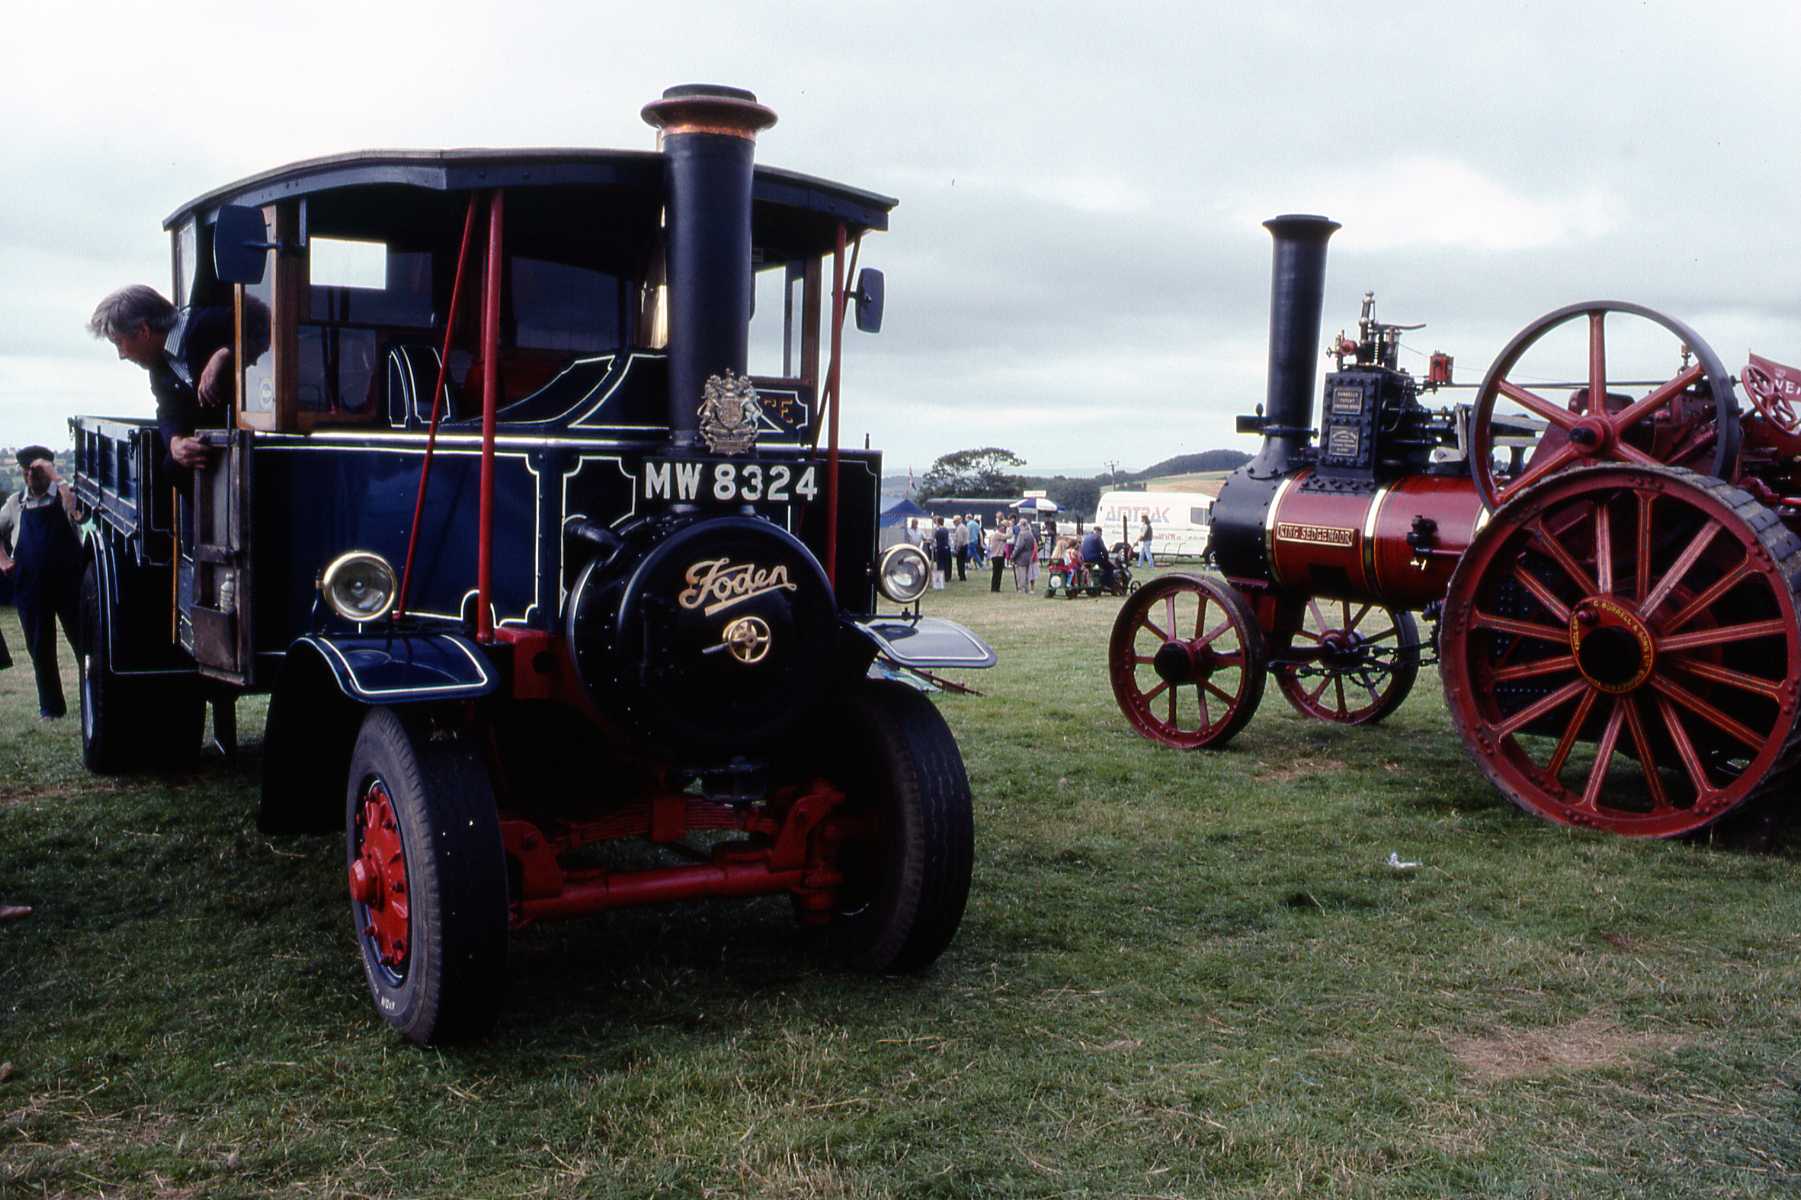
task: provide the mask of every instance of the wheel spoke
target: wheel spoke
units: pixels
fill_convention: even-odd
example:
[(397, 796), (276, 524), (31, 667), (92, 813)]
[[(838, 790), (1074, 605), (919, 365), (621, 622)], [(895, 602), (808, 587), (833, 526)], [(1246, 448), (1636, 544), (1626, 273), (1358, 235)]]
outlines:
[(1635, 463), (1639, 465), (1662, 467), (1666, 465), (1664, 461), (1629, 444), (1623, 442), (1615, 441), (1612, 445), (1613, 452), (1617, 455), (1619, 459)]
[(1583, 679), (1577, 679), (1521, 710), (1494, 728), (1496, 737), (1506, 737), (1555, 710), (1589, 689), (1589, 685)]
[(1591, 688), (1583, 695), (1546, 767), (1546, 775), (1553, 779), (1559, 775), (1569, 755), (1599, 696), (1599, 692)]
[[(1209, 710), (1206, 697), (1197, 686), (1196, 697), (1198, 712), (1199, 732), (1204, 733), (1211, 729), (1214, 723)], [(1229, 714), (1232, 701), (1227, 697), (1227, 707), (1226, 712)], [(1174, 695), (1172, 691), (1172, 710)], [(1208, 683), (1209, 688), (1214, 686)]]
[(1611, 595), (1614, 591), (1611, 510), (1607, 502), (1603, 501), (1595, 505), (1595, 541), (1596, 575), (1598, 592), (1603, 595)]
[(1210, 631), (1195, 644), (1195, 649), (1204, 648), (1226, 632), (1232, 629), (1233, 624), (1229, 616), (1211, 631)]
[[(1205, 616), (1207, 605), (1207, 596), (1203, 593), (1196, 596), (1198, 602), (1194, 636), (1198, 639), (1205, 624)], [(1171, 628), (1175, 627), (1172, 608)], [(1225, 625), (1229, 626), (1230, 620), (1229, 616)]]
[(1665, 676), (1658, 674), (1649, 679), (1650, 685), (1661, 693), (1735, 739), (1755, 750), (1761, 750), (1767, 739), (1732, 718), (1717, 708), (1691, 693)]
[(1141, 694), (1141, 702), (1147, 706), (1159, 695), (1171, 686), (1168, 681), (1159, 681), (1156, 686)]
[(1607, 721), (1596, 750), (1596, 756), (1591, 768), (1579, 806), (1592, 812), (1597, 809), (1607, 770), (1614, 753), (1623, 721), (1625, 697), (1618, 697)]
[(1606, 414), (1606, 387), (1605, 310), (1588, 312), (1588, 372), (1587, 411), (1591, 414)]
[[(1201, 681), (1202, 686), (1223, 702), (1229, 706), (1236, 702), (1236, 696), (1227, 692), (1209, 679)], [(1205, 708), (1204, 701), (1201, 707)]]
[(1354, 631), (1364, 618), (1371, 610), (1374, 605), (1364, 604), (1354, 614), (1350, 615), (1346, 627), (1346, 632)]
[(1133, 654), (1131, 658), (1133, 665), (1137, 666), (1148, 665), (1153, 665), (1156, 661), (1154, 656), (1148, 656)]
[(1560, 428), (1569, 429), (1576, 424), (1577, 418), (1564, 407), (1503, 379), (1498, 385), (1498, 391), (1512, 400)]
[(1716, 790), (1709, 784), (1703, 764), (1676, 712), (1667, 699), (1658, 696), (1657, 707), (1696, 793), (1696, 802)]
[[(1176, 609), (1176, 595), (1173, 591), (1165, 596), (1165, 602), (1167, 625), (1170, 632), (1166, 640), (1175, 640), (1177, 626)], [(1204, 609), (1205, 600), (1203, 596), (1201, 603)]]
[(1509, 682), (1521, 679), (1538, 677), (1576, 669), (1576, 663), (1574, 657), (1570, 655), (1560, 655), (1524, 664), (1497, 669), (1493, 673), (1493, 678), (1496, 683)]
[[(1179, 729), (1177, 714), (1178, 691), (1173, 687), (1168, 690), (1168, 724), (1171, 729)], [(1203, 702), (1203, 722), (1205, 719), (1205, 706)]]
[(1364, 638), (1364, 643), (1367, 644), (1385, 640), (1392, 637), (1396, 637), (1398, 633), (1398, 628), (1392, 625), (1379, 632)]
[(1648, 619), (1668, 596), (1706, 550), (1723, 528), (1718, 520), (1710, 520), (1691, 540), (1662, 578), (1640, 604), (1640, 619)]
[(1781, 701), (1785, 688), (1784, 681), (1772, 680), (1737, 671), (1711, 663), (1678, 657), (1671, 660), (1672, 665), (1698, 678), (1755, 693), (1777, 702)]
[(1139, 616), (1139, 626), (1156, 636), (1160, 642), (1169, 642), (1175, 640), (1172, 634), (1165, 631), (1150, 620), (1148, 614)]
[(1316, 598), (1311, 597), (1307, 600), (1309, 608), (1317, 623), (1318, 629), (1322, 632), (1330, 630), (1330, 624), (1321, 609)]
[(1572, 443), (1565, 443), (1546, 458), (1538, 458), (1518, 476), (1499, 491), (1499, 500), (1504, 501), (1543, 477), (1552, 473), (1580, 457), (1578, 449)]
[(1624, 711), (1636, 754), (1643, 769), (1655, 812), (1667, 811), (1671, 806), (1665, 791), (1654, 753), (1636, 703), (1636, 697), (1628, 695), (1622, 698), (1621, 705)]
[(1520, 565), (1516, 564), (1513, 571), (1514, 578), (1544, 606), (1557, 621), (1568, 623), (1570, 616), (1570, 609), (1550, 588)]
[(1307, 699), (1309, 703), (1317, 703), (1320, 697), (1330, 685), (1332, 680), (1332, 676), (1328, 675), (1323, 677), (1318, 687), (1314, 689), (1311, 693), (1307, 694)]
[(1655, 641), (1658, 653), (1669, 654), (1709, 646), (1761, 637), (1783, 635), (1791, 631), (1793, 627), (1789, 621), (1780, 618), (1729, 626), (1722, 626), (1690, 633), (1666, 636)]
[(1550, 535), (1543, 525), (1542, 518), (1533, 521), (1527, 528), (1530, 535), (1541, 544), (1550, 558), (1559, 565), (1584, 594), (1593, 594), (1597, 589), (1593, 580), (1585, 569), (1562, 544)]
[(1477, 611), (1472, 615), (1471, 626), (1475, 628), (1548, 642), (1567, 644), (1570, 636), (1568, 628), (1543, 625), (1532, 622), (1488, 614)]
[(1697, 363), (1609, 419), (1618, 435), (1645, 416), (1668, 404), (1675, 396), (1702, 379), (1705, 370)]
[(1338, 712), (1342, 715), (1348, 715), (1349, 706), (1346, 698), (1342, 674), (1338, 674), (1333, 677), (1335, 685), (1335, 692)]
[(1650, 569), (1653, 550), (1652, 539), (1652, 508), (1655, 501), (1655, 494), (1640, 491), (1637, 495), (1638, 508), (1637, 541), (1635, 564), (1635, 595), (1642, 603), (1650, 588)]
[(1665, 623), (1665, 631), (1671, 633), (1683, 627), (1702, 612), (1711, 609), (1715, 603), (1739, 584), (1756, 573), (1756, 566), (1748, 558), (1697, 595), (1674, 616)]

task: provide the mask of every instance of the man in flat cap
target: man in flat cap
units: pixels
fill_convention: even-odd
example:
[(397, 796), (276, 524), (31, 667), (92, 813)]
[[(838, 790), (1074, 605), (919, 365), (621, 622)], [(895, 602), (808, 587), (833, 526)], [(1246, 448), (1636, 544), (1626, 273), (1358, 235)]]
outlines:
[(16, 457), (25, 474), (25, 486), (0, 504), (0, 570), (10, 575), (14, 589), (14, 600), (35, 671), (41, 720), (64, 717), (66, 710), (56, 652), (55, 630), (58, 619), (78, 656), (80, 651), (78, 605), (81, 552), (76, 527), (81, 515), (73, 493), (61, 480), (54, 467), (54, 455), (46, 446), (36, 445), (20, 448)]

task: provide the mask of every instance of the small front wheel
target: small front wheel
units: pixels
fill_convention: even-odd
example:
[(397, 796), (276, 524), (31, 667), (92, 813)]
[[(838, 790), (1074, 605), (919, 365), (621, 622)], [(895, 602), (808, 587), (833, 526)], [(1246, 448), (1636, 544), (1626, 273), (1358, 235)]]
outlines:
[(1244, 601), (1230, 585), (1209, 576), (1173, 574), (1162, 576), (1130, 596), (1116, 617), (1109, 645), (1109, 670), (1116, 700), (1132, 728), (1149, 739), (1184, 750), (1224, 745), (1248, 722), (1260, 702), (1264, 688), (1266, 653), (1262, 632)]
[(407, 1038), (419, 1044), (443, 1044), (481, 1036), (491, 1028), (499, 1012), (507, 947), (507, 874), (492, 784), (476, 750), (462, 740), (432, 741), (389, 709), (374, 709), (365, 717), (352, 755), (347, 794), (347, 861), (353, 922), (370, 991), (381, 1017)]

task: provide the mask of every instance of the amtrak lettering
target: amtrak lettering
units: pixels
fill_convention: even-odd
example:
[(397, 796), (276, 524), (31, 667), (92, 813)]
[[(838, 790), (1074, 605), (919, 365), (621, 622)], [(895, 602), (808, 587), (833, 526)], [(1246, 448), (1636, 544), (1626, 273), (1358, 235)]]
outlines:
[(773, 590), (798, 590), (798, 586), (788, 580), (786, 566), (782, 563), (766, 570), (753, 563), (733, 564), (728, 558), (698, 561), (687, 568), (685, 578), (691, 586), (678, 594), (678, 603), (685, 609), (702, 608), (703, 614), (709, 616)]

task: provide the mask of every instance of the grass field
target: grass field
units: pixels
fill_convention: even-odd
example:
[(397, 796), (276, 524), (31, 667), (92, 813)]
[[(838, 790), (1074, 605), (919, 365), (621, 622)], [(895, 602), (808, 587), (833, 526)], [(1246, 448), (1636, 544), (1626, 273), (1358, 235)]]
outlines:
[[(349, 929), (338, 838), (267, 838), (253, 827), (256, 755), (177, 778), (91, 779), (80, 770), (75, 722), (37, 723), (28, 665), (0, 675), (0, 899), (37, 905), (0, 935), (0, 1196), (678, 1196), (683, 1197), (1794, 1196), (1801, 1187), (1801, 863), (1793, 854), (1579, 835), (1529, 820), (1492, 794), (1454, 742), (1431, 671), (1389, 724), (1357, 732), (1301, 721), (1271, 687), (1260, 715), (1227, 751), (1181, 756), (1126, 733), (1105, 684), (1105, 634), (1118, 602), (993, 596), (973, 581), (930, 596), (927, 610), (966, 621), (995, 642), (1003, 665), (970, 679), (985, 695), (940, 699), (969, 764), (979, 826), (974, 894), (959, 937), (935, 969), (916, 979), (845, 974), (806, 952), (782, 900), (631, 912), (516, 935), (507, 1008), (492, 1039), (459, 1051), (418, 1051), (387, 1033), (368, 1003)], [(260, 727), (260, 708), (244, 703), (246, 737)]]

